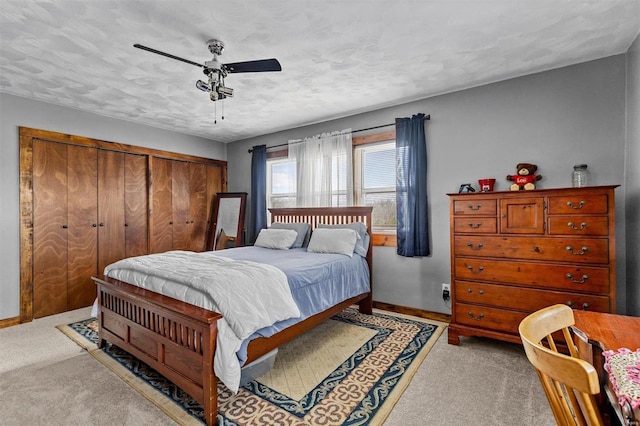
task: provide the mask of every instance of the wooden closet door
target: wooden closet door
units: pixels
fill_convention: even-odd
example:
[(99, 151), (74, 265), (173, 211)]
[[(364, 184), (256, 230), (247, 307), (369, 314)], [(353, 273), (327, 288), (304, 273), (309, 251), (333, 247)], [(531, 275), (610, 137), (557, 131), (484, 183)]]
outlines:
[(172, 196), (173, 218), (173, 250), (189, 250), (191, 246), (190, 241), (191, 234), (190, 229), (192, 228), (190, 214), (190, 163), (182, 161), (174, 161), (172, 165)]
[(68, 168), (67, 166), (68, 184), (67, 190), (68, 196), (68, 271), (67, 294), (67, 306), (65, 310), (72, 310), (92, 304), (97, 294), (95, 283), (91, 279), (97, 272), (97, 201), (97, 150), (92, 148), (68, 145), (67, 150)]
[(65, 311), (67, 307), (67, 226), (67, 150), (65, 145), (38, 140), (34, 140), (33, 145), (33, 250), (33, 291), (34, 295), (33, 316), (37, 318)]
[(125, 181), (124, 194), (125, 216), (125, 256), (130, 257), (143, 255), (149, 253), (148, 222), (148, 184), (147, 180), (148, 164), (148, 157), (144, 155), (125, 154), (124, 163), (125, 170), (124, 177)]
[(207, 194), (206, 204), (207, 208), (207, 219), (205, 231), (208, 237), (213, 219), (212, 217), (213, 213), (213, 202), (218, 192), (223, 192), (223, 168), (216, 165), (207, 165), (206, 168)]
[(98, 157), (98, 235), (99, 239), (98, 262), (98, 271), (102, 276), (105, 266), (125, 258), (125, 214), (124, 191), (124, 153), (112, 151), (100, 150)]
[(158, 253), (167, 251), (173, 249), (173, 229), (172, 188), (172, 160), (152, 157), (152, 199), (151, 222), (151, 253)]
[(191, 163), (190, 166), (190, 217), (192, 223), (190, 227), (190, 245), (189, 250), (201, 252), (205, 250), (207, 230), (208, 209), (207, 198), (207, 181), (206, 164)]

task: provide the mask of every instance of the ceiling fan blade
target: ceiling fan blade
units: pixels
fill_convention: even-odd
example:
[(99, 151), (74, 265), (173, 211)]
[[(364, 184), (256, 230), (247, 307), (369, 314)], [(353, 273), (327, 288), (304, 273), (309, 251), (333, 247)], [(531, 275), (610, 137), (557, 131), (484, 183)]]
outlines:
[(173, 55), (158, 50), (141, 45), (136, 43), (133, 47), (148, 51), (152, 53), (158, 54), (166, 57), (184, 62), (193, 65), (203, 68), (204, 68), (204, 65)]
[(258, 60), (223, 64), (225, 69), (229, 73), (237, 73), (260, 72), (281, 71), (282, 69), (280, 64), (277, 59), (270, 59)]

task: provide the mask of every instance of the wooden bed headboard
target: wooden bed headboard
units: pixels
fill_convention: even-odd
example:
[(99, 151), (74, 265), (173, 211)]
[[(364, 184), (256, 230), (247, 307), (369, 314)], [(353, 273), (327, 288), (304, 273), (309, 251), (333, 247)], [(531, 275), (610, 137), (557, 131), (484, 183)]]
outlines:
[(282, 222), (287, 223), (302, 222), (310, 224), (312, 231), (319, 224), (326, 224), (330, 225), (339, 224), (346, 224), (356, 222), (362, 222), (367, 226), (367, 231), (371, 236), (371, 218), (372, 206), (364, 207), (311, 207), (289, 208), (269, 208), (272, 216), (272, 222)]

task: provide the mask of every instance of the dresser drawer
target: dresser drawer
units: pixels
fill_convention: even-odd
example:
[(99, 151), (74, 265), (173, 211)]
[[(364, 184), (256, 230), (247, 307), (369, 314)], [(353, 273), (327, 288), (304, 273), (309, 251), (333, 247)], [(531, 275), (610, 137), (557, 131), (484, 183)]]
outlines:
[(551, 196), (548, 200), (548, 210), (549, 214), (607, 214), (608, 210), (608, 196), (605, 194), (585, 194), (582, 195)]
[(528, 314), (528, 313), (477, 305), (461, 303), (456, 303), (454, 308), (455, 310), (455, 322), (461, 324), (515, 334), (518, 334), (518, 327), (520, 323)]
[(474, 258), (464, 258), (460, 257), (455, 259), (454, 269), (455, 279), (501, 283), (552, 289), (560, 289), (573, 292), (608, 294), (610, 289), (609, 275), (609, 268), (603, 267), (529, 263), (530, 262), (514, 262), (506, 260), (494, 260)]
[(456, 281), (454, 287), (456, 303), (461, 302), (495, 306), (532, 312), (556, 304), (566, 304), (574, 308), (605, 312), (609, 312), (609, 297), (605, 296), (589, 295), (559, 291), (542, 290), (462, 281)]
[(497, 231), (497, 218), (473, 217), (456, 217), (454, 220), (454, 231), (457, 233), (488, 233), (495, 234)]
[(497, 199), (483, 199), (474, 197), (473, 199), (465, 200), (456, 200), (453, 202), (454, 206), (454, 215), (496, 215), (497, 211)]
[(608, 239), (568, 238), (552, 238), (518, 237), (480, 236), (468, 235), (468, 236), (454, 236), (454, 248), (456, 255), (468, 256), (510, 258), (560, 262), (609, 264)]
[(548, 233), (551, 235), (582, 235), (607, 236), (609, 232), (609, 221), (607, 216), (582, 216), (550, 216), (548, 222)]

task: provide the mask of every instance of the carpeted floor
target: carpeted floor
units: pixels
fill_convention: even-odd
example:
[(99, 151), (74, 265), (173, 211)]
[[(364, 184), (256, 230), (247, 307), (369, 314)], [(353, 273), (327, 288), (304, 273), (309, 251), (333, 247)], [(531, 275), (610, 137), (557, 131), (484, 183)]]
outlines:
[[(88, 318), (88, 309), (80, 310), (38, 320), (31, 323), (0, 330), (0, 423), (10, 425), (36, 425), (175, 424), (169, 417), (54, 328), (58, 324)], [(460, 346), (447, 345), (445, 332), (437, 342), (385, 422), (385, 426), (439, 425), (443, 424), (510, 425), (530, 424), (553, 425), (554, 421), (534, 372), (526, 360), (520, 346), (486, 339), (464, 339)]]

